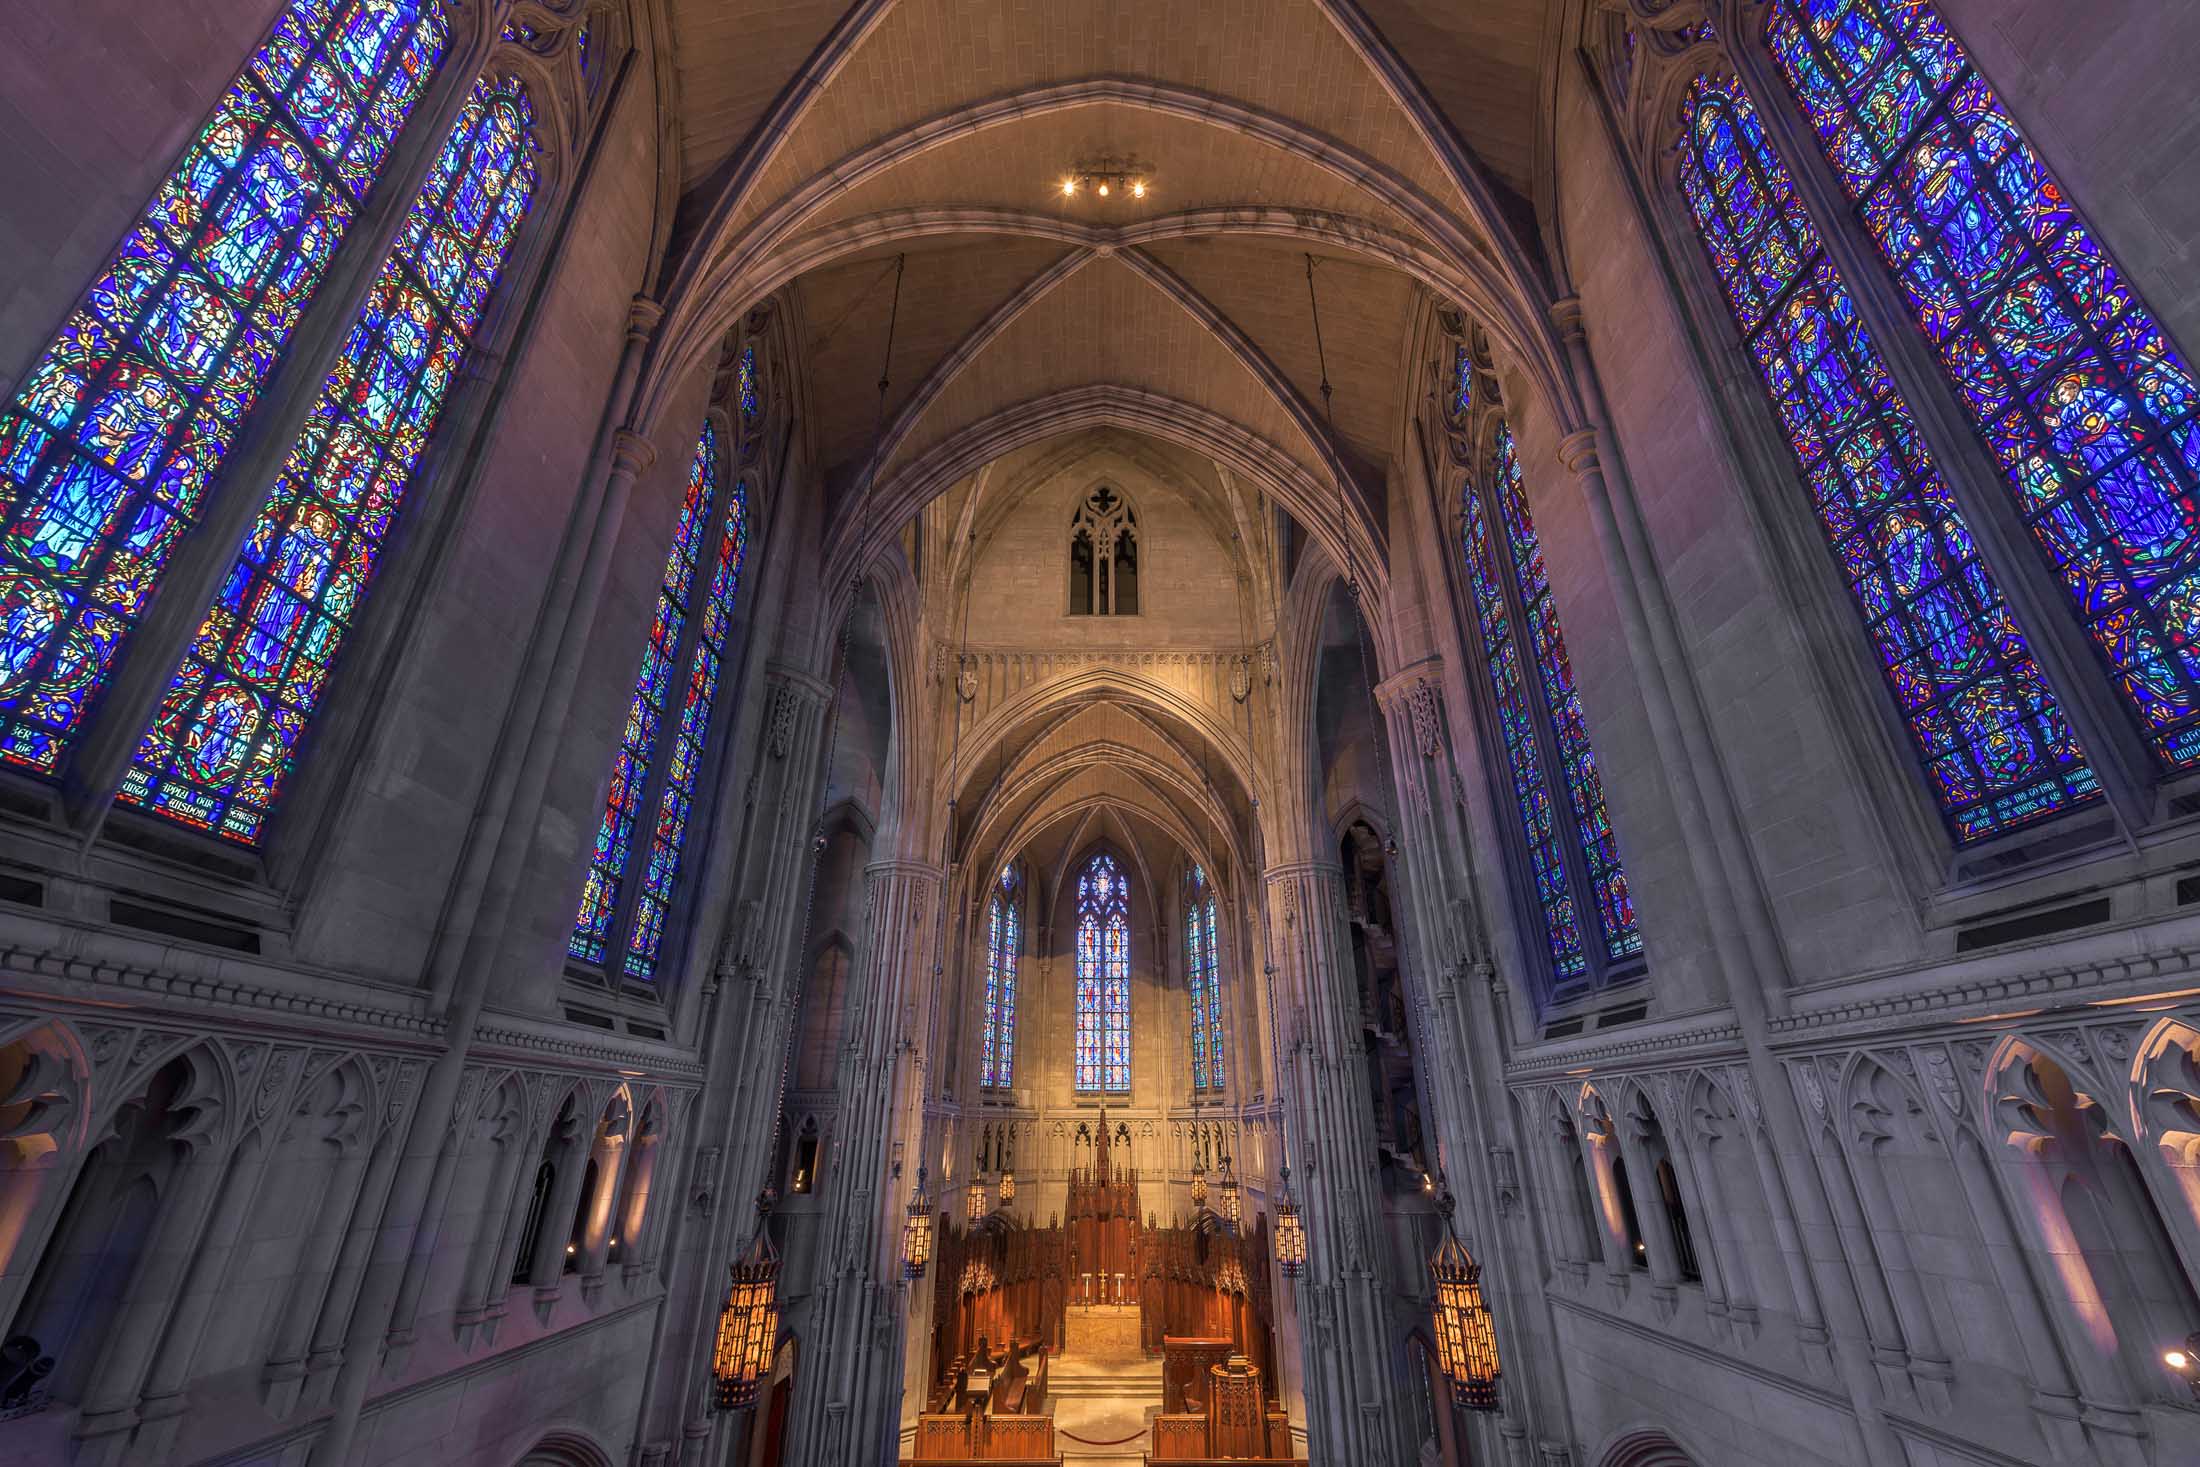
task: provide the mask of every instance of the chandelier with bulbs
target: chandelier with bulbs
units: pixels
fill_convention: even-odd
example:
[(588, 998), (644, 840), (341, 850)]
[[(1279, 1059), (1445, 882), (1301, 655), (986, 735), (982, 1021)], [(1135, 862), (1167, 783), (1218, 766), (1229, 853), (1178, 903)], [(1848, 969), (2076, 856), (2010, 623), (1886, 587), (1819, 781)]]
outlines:
[(1137, 161), (1127, 158), (1106, 157), (1085, 161), (1063, 176), (1058, 186), (1060, 194), (1066, 199), (1087, 193), (1105, 199), (1123, 197), (1142, 200), (1149, 194), (1151, 170)]

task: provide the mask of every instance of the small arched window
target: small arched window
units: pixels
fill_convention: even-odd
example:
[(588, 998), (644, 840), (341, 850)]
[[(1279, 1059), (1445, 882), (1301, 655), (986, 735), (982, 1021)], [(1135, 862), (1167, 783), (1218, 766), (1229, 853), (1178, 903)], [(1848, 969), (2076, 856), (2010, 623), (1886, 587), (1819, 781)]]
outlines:
[(1006, 1090), (1013, 1084), (1017, 969), (1020, 934), (1016, 873), (1013, 865), (1003, 865), (988, 903), (986, 975), (985, 979), (980, 1084), (987, 1090)]
[(1112, 857), (1100, 853), (1089, 861), (1079, 879), (1076, 964), (1074, 1070), (1076, 1091), (1088, 1093), (1127, 1093), (1130, 1088), (1130, 1004), (1128, 886)]
[(1104, 484), (1095, 487), (1080, 503), (1072, 518), (1069, 547), (1069, 615), (1130, 615), (1139, 612), (1140, 577), (1136, 512), (1115, 489)]

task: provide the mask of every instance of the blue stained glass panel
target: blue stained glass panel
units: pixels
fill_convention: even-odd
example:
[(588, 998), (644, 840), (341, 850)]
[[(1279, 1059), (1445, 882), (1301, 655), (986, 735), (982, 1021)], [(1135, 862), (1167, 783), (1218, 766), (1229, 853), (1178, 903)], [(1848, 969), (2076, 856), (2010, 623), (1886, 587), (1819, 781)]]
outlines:
[(1074, 1087), (1079, 1091), (1121, 1093), (1130, 1089), (1128, 886), (1112, 859), (1103, 854), (1091, 858), (1079, 878), (1075, 1003)]
[(739, 589), (748, 536), (746, 480), (737, 480), (729, 495), (716, 565), (698, 629), (682, 708), (670, 753), (655, 827), (642, 877), (623, 965), (629, 977), (652, 979), (674, 890), (699, 778), (707, 748), (714, 700)]
[(592, 964), (604, 961), (651, 769), (674, 684), (674, 672), (699, 561), (703, 554), (716, 492), (719, 459), (715, 429), (706, 418), (690, 465), (681, 512), (667, 557), (643, 658), (629, 705), (569, 947), (570, 954)]
[(0, 760), (46, 774), (57, 772), (120, 648), (161, 583), (176, 545), (199, 521), (209, 489), (450, 39), (441, 0), (296, 0), (241, 72), (79, 306), (25, 376), (15, 399), (0, 415)]
[(1492, 493), (1511, 553), (1512, 569), (1530, 635), (1530, 646), (1557, 744), (1561, 774), (1587, 867), (1586, 873), (1608, 956), (1615, 961), (1631, 958), (1643, 950), (1624, 867), (1620, 859), (1553, 596), (1526, 499), (1515, 444), (1508, 425), (1498, 425)]
[(1998, 835), (2096, 800), (2099, 785), (1901, 398), (1743, 90), (1734, 82), (1697, 78), (1684, 102), (1680, 181), (1692, 216), (1804, 473), (1822, 530), (1841, 568), (1945, 818), (1958, 842)]
[(2192, 372), (1928, 0), (1776, 0), (1765, 7), (1765, 32), (1772, 54), (1981, 439), (2002, 465), (2017, 508), (2158, 758), (2172, 770), (2200, 765), (2200, 395)]
[(1511, 787), (1556, 978), (1563, 984), (1588, 973), (1588, 954), (1558, 832), (1557, 813), (1531, 713), (1510, 614), (1499, 577), (1499, 564), (1483, 504), (1471, 485), (1463, 492), (1461, 521), (1464, 558)]
[(118, 799), (240, 843), (255, 844), (291, 770), (339, 649), (358, 615), (392, 526), (470, 343), (482, 307), (529, 205), (535, 181), (531, 111), (518, 82), (481, 82), (474, 87), (352, 329), (346, 347), (141, 742)]
[(1192, 1085), (1195, 1090), (1220, 1090), (1225, 1078), (1219, 990), (1219, 956), (1216, 941), (1216, 898), (1208, 886), (1203, 868), (1195, 864), (1188, 876), (1185, 921), (1192, 1063)]
[(1020, 937), (1013, 867), (1004, 867), (988, 904), (987, 961), (982, 1031), (981, 1086), (993, 1089), (1008, 1089), (1013, 1083), (1015, 1028), (1016, 975)]

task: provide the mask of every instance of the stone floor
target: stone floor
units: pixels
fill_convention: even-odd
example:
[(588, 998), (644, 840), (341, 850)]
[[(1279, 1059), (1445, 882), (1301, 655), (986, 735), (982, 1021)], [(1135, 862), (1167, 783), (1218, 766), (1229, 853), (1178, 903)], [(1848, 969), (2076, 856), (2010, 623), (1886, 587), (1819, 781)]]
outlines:
[[(1056, 1447), (1067, 1467), (1138, 1467), (1148, 1443), (1147, 1426), (1162, 1405), (1162, 1361), (1146, 1357), (1138, 1346), (1137, 1309), (1070, 1309), (1066, 1323), (1064, 1352), (1049, 1364), (1048, 1407), (1056, 1425)], [(1094, 1441), (1113, 1443), (1126, 1436), (1132, 1439), (1107, 1446), (1089, 1445)], [(1127, 1315), (1130, 1328), (1125, 1331), (1117, 1315)], [(1072, 1440), (1066, 1433), (1086, 1438), (1087, 1442)]]

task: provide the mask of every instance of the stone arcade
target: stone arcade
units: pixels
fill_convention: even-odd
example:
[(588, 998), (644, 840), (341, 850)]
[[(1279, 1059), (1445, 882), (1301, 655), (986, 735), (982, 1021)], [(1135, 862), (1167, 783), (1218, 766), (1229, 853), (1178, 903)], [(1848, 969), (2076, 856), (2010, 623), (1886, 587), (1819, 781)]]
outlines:
[(127, 1467), (942, 1467), (955, 1462), (1363, 1467), (2186, 1467), (2200, 1460), (2200, 385), (2200, 5), (1951, 0), (16, 0), (0, 29), (0, 1463)]

